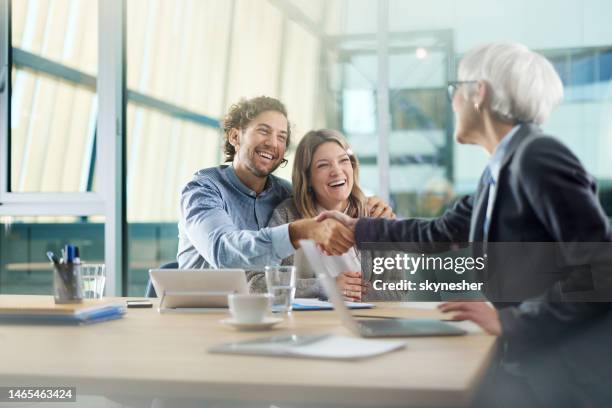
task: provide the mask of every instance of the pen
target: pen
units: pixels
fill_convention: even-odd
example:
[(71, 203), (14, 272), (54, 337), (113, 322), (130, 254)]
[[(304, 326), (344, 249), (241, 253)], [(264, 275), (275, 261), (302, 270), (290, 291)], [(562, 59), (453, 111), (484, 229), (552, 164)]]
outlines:
[(80, 253), (79, 248), (78, 246), (74, 246), (74, 262), (75, 264), (79, 264), (81, 263), (80, 258)]
[(75, 254), (75, 248), (73, 245), (69, 245), (69, 244), (65, 246), (65, 263), (67, 264), (71, 264), (74, 262)]
[(59, 266), (59, 261), (55, 255), (52, 251), (48, 251), (46, 254), (48, 258), (56, 267)]
[(58, 259), (52, 251), (48, 251), (46, 254), (48, 258), (53, 264), (62, 281), (64, 282), (64, 285), (68, 285), (70, 282), (70, 277), (69, 277), (64, 264), (59, 262), (61, 261)]
[(76, 290), (76, 286), (77, 282), (76, 282), (74, 274), (75, 274), (75, 266), (76, 250), (75, 252), (76, 246), (68, 244), (65, 247), (66, 258), (65, 263), (66, 271), (66, 275), (68, 279), (67, 283), (70, 285), (70, 292), (73, 297)]

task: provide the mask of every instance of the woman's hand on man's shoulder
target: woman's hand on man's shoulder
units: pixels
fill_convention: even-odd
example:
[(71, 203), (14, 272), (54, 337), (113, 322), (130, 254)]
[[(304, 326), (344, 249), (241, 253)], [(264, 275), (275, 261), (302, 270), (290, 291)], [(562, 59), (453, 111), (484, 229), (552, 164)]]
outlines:
[(392, 209), (390, 205), (380, 198), (376, 196), (368, 197), (367, 202), (368, 216), (374, 218), (382, 218), (395, 219), (396, 216)]

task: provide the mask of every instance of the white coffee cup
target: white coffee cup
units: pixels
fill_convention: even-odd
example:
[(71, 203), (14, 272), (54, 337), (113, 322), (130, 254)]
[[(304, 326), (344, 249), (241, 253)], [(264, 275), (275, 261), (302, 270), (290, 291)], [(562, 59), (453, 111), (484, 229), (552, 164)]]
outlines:
[(230, 312), (236, 322), (243, 323), (258, 323), (263, 322), (270, 310), (271, 300), (271, 296), (268, 294), (228, 294), (228, 303)]

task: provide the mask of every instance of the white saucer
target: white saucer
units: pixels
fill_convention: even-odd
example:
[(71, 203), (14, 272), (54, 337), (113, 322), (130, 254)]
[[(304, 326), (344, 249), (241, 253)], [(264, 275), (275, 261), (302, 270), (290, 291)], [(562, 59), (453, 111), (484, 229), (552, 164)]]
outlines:
[(273, 317), (266, 317), (263, 321), (255, 323), (250, 323), (238, 322), (233, 318), (229, 318), (219, 321), (224, 324), (232, 326), (240, 330), (250, 331), (261, 330), (266, 330), (271, 328), (275, 325), (283, 321), (283, 318)]

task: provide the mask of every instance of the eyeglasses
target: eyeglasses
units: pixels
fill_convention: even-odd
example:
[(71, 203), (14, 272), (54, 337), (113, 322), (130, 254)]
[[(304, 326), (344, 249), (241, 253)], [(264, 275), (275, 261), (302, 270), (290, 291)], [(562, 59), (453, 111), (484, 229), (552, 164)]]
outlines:
[(450, 101), (452, 102), (454, 98), (454, 96), (460, 85), (465, 84), (476, 83), (479, 81), (473, 80), (469, 81), (452, 81), (448, 83), (447, 91), (447, 95)]

